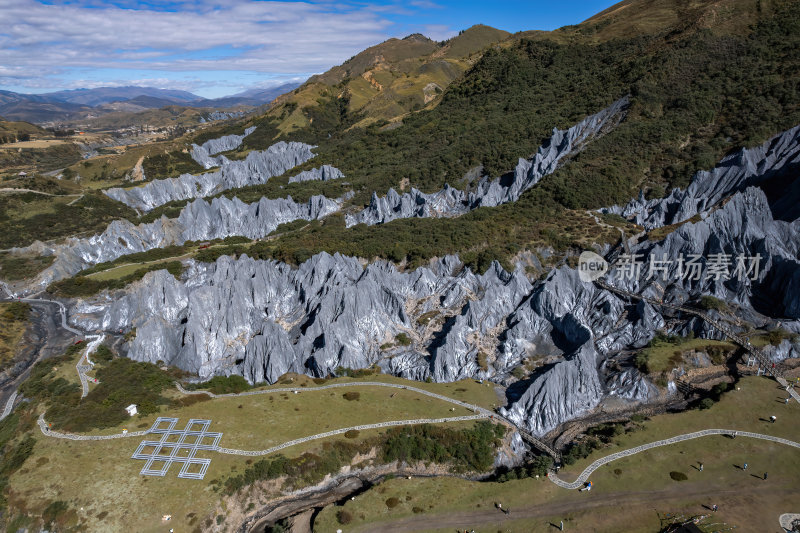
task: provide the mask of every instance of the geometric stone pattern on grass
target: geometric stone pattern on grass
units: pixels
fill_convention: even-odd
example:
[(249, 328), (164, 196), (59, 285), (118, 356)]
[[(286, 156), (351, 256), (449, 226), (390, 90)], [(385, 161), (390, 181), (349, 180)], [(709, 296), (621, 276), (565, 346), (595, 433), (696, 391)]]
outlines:
[(179, 418), (158, 417), (147, 434), (161, 434), (160, 440), (146, 440), (141, 442), (131, 458), (146, 461), (139, 475), (144, 475), (164, 477), (174, 462), (182, 465), (178, 474), (178, 478), (197, 479), (203, 479), (211, 460), (206, 458), (195, 458), (198, 450), (216, 451), (223, 433), (207, 431), (212, 421), (201, 419), (190, 419), (183, 429), (175, 429)]

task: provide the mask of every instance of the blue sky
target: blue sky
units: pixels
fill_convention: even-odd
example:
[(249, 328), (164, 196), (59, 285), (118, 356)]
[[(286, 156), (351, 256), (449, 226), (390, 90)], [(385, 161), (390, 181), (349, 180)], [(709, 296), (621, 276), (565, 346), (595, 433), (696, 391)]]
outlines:
[(615, 3), (609, 0), (575, 0), (571, 2), (529, 1), (424, 0), (367, 2), (355, 0), (294, 1), (194, 0), (178, 1), (0, 0), (0, 90), (37, 93), (83, 87), (138, 85), (187, 90), (206, 97), (218, 97), (257, 87), (304, 80), (311, 74), (324, 71), (364, 49), (386, 39), (418, 32), (442, 41), (475, 24), (482, 23), (512, 32), (534, 29), (548, 30), (580, 22)]

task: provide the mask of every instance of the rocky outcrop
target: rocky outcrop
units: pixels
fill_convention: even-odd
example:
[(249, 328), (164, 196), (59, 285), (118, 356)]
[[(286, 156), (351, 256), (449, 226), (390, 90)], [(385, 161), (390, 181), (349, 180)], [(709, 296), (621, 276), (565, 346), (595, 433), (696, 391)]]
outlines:
[(501, 414), (519, 426), (524, 427), (536, 435), (542, 435), (555, 427), (562, 421), (571, 419), (597, 406), (603, 395), (603, 389), (597, 373), (597, 355), (591, 344), (585, 344), (580, 350), (563, 361), (555, 364), (548, 372), (537, 377), (524, 393), (521, 398), (510, 407), (501, 409)]
[[(209, 154), (204, 161), (210, 164), (213, 158), (213, 166), (220, 165), (218, 170), (195, 175), (184, 174), (179, 177), (153, 181), (138, 187), (125, 189), (113, 188), (104, 192), (111, 198), (143, 211), (148, 211), (160, 205), (174, 201), (211, 196), (226, 190), (264, 183), (271, 177), (282, 174), (288, 170), (314, 157), (311, 146), (303, 143), (293, 142), (287, 143), (282, 141), (270, 146), (267, 150), (250, 152), (244, 160), (231, 161), (223, 156), (212, 158)], [(212, 149), (219, 148), (223, 145), (213, 144)], [(196, 147), (195, 156), (201, 147)]]
[(233, 236), (244, 236), (254, 239), (262, 238), (272, 232), (281, 224), (300, 219), (309, 220), (320, 219), (340, 209), (340, 201), (328, 199), (322, 196), (314, 196), (303, 204), (295, 203), (290, 197), (285, 199), (263, 199), (252, 204), (246, 204), (237, 199), (216, 198), (209, 202), (199, 199), (187, 205), (176, 219), (162, 218), (151, 223), (136, 225), (126, 220), (113, 221), (104, 232), (87, 239), (71, 238), (64, 244), (52, 246), (38, 245), (41, 253), (57, 256), (55, 261), (35, 279), (34, 287), (43, 288), (53, 281), (70, 276), (94, 264), (113, 260), (124, 255), (172, 245), (178, 245), (190, 240), (208, 240)]
[(343, 178), (344, 174), (338, 169), (329, 165), (324, 165), (321, 167), (315, 168), (311, 170), (301, 172), (298, 174), (289, 178), (288, 182), (293, 183), (309, 181), (327, 181), (335, 179)]
[(208, 169), (219, 165), (221, 161), (209, 157), (221, 152), (233, 150), (239, 147), (245, 138), (257, 129), (253, 126), (246, 129), (242, 135), (237, 135), (233, 134), (214, 139), (209, 140), (199, 146), (195, 144), (192, 145), (191, 156), (197, 163)]
[[(724, 205), (697, 222), (683, 224), (659, 243), (647, 241), (633, 247), (630, 253), (637, 256), (638, 267), (631, 268), (618, 261), (607, 277), (615, 285), (630, 291), (658, 298), (664, 297), (667, 302), (682, 303), (707, 294), (741, 308), (741, 318), (759, 323), (758, 313), (768, 316), (800, 319), (800, 260), (800, 220), (788, 222), (773, 219), (765, 192), (756, 187), (735, 193)], [(651, 276), (650, 261), (665, 261), (663, 270), (654, 270)], [(750, 271), (752, 257), (758, 268)]]
[(647, 201), (643, 194), (623, 207), (614, 206), (600, 210), (607, 213), (614, 213), (630, 219), (647, 229), (651, 229), (684, 221), (705, 212), (733, 194), (752, 186), (766, 187), (772, 182), (776, 198), (771, 203), (775, 217), (784, 220), (794, 220), (800, 216), (798, 184), (783, 187), (786, 177), (791, 184), (800, 170), (800, 125), (776, 136), (759, 146), (750, 149), (744, 148), (726, 157), (711, 171), (700, 171), (693, 178), (687, 190), (673, 189), (667, 197)]
[[(250, 382), (273, 381), (289, 370), (324, 377), (341, 367), (362, 368), (377, 364), (390, 373), (414, 379), (451, 381), (467, 377), (503, 378), (524, 358), (544, 349), (561, 356), (559, 362), (541, 372), (508, 414), (538, 435), (596, 405), (606, 390), (597, 369), (606, 354), (595, 346), (596, 335), (611, 331), (621, 315), (622, 303), (614, 296), (579, 280), (574, 270), (565, 267), (534, 287), (520, 271), (506, 272), (496, 263), (483, 275), (476, 275), (451, 256), (406, 274), (382, 260), (364, 267), (357, 259), (321, 253), (294, 269), (284, 263), (223, 257), (212, 264), (191, 263), (182, 282), (164, 272), (153, 272), (114, 299), (99, 298), (77, 304), (72, 317), (83, 328), (114, 331), (136, 329), (136, 337), (129, 346), (129, 358), (173, 364), (206, 378), (221, 374), (241, 374)], [(434, 312), (450, 316), (433, 335), (428, 335), (420, 317)], [(649, 393), (646, 384), (637, 389), (626, 397), (644, 399)], [(476, 354), (485, 349), (489, 362), (483, 369)], [(412, 343), (402, 347), (396, 340), (402, 332)], [(533, 408), (537, 415), (523, 415)]]
[[(137, 331), (127, 350), (132, 359), (173, 364), (202, 377), (239, 374), (251, 382), (272, 382), (288, 371), (324, 377), (340, 368), (364, 368), (376, 364), (386, 372), (411, 379), (445, 381), (479, 378), (512, 384), (503, 415), (534, 434), (543, 435), (565, 421), (594, 409), (607, 395), (634, 402), (645, 401), (658, 392), (641, 373), (611, 357), (646, 345), (658, 330), (709, 337), (721, 336), (707, 322), (638, 300), (628, 301), (594, 284), (581, 281), (576, 270), (563, 265), (533, 283), (520, 267), (510, 273), (495, 263), (483, 274), (473, 272), (452, 255), (406, 273), (384, 260), (365, 265), (356, 258), (321, 253), (295, 268), (281, 262), (224, 257), (209, 265), (190, 261), (181, 281), (160, 270), (121, 291), (75, 303), (70, 317), (86, 330)], [(756, 148), (725, 159), (713, 172), (698, 174), (686, 192), (678, 191), (642, 215), (642, 223), (660, 225), (701, 214), (656, 242), (632, 243), (629, 251), (639, 264), (628, 275), (623, 264), (613, 264), (605, 281), (625, 290), (675, 304), (694, 303), (702, 295), (713, 295), (736, 308), (738, 317), (759, 325), (779, 323), (789, 331), (800, 333), (800, 222), (786, 197), (799, 188), (796, 177), (797, 129)], [(234, 200), (194, 201), (174, 220), (162, 219), (150, 225), (113, 224), (93, 241), (73, 241), (51, 268), (73, 268), (154, 246), (232, 235), (263, 236), (284, 221), (319, 218), (339, 208), (339, 203), (317, 196), (307, 204), (265, 199), (250, 206)], [(512, 179), (482, 181), (469, 195), (448, 187), (432, 195), (416, 191), (375, 196), (370, 206), (347, 222), (374, 224), (409, 216), (453, 216), (482, 205), (495, 205), (514, 200), (586, 142), (622, 120), (627, 103), (625, 99), (567, 131), (555, 130), (551, 141), (530, 160), (520, 162)], [(741, 279), (714, 276), (714, 253), (736, 258), (760, 255), (759, 271)], [(769, 356), (777, 361), (797, 352), (798, 347), (787, 341), (771, 350)], [(679, 258), (699, 260), (697, 276), (681, 276)], [(511, 371), (523, 364), (536, 370), (523, 381), (512, 377)], [(650, 259), (669, 261), (654, 280), (647, 266)]]
[(205, 117), (201, 117), (199, 121), (200, 123), (204, 123), (212, 121), (226, 120), (243, 117), (246, 113), (243, 111), (213, 111)]
[(555, 171), (561, 161), (567, 156), (580, 150), (585, 143), (615, 126), (624, 118), (629, 102), (626, 96), (598, 113), (587, 118), (567, 130), (554, 129), (548, 143), (540, 148), (530, 160), (520, 159), (512, 177), (491, 179), (485, 176), (478, 184), (476, 190), (468, 193), (446, 186), (443, 190), (430, 194), (412, 188), (410, 192), (400, 195), (393, 188), (382, 198), (373, 193), (370, 205), (361, 212), (346, 217), (346, 223), (348, 227), (361, 223), (372, 225), (402, 218), (456, 216), (482, 206), (494, 206), (515, 201), (543, 177)]

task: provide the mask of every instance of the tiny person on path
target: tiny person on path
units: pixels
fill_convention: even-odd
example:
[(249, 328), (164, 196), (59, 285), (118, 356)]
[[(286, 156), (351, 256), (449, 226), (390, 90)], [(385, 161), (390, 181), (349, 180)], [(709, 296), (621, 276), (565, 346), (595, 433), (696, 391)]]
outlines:
[(699, 462), (699, 471), (703, 472), (702, 471), (704, 470), (704, 466), (702, 462)]
[(763, 478), (765, 480), (767, 480), (767, 476), (768, 476), (767, 472), (765, 472)]
[(748, 465), (749, 464), (745, 462), (743, 465), (743, 470), (745, 470), (746, 472)]
[(789, 401), (789, 398), (786, 398), (785, 400), (785, 404), (788, 405)]
[(775, 423), (776, 419), (776, 416), (772, 415), (770, 418), (770, 421), (773, 423)]
[(560, 530), (563, 531), (564, 529), (564, 523), (562, 519), (560, 522)]
[(719, 509), (718, 508), (717, 504), (713, 504), (712, 507), (712, 511), (715, 512)]

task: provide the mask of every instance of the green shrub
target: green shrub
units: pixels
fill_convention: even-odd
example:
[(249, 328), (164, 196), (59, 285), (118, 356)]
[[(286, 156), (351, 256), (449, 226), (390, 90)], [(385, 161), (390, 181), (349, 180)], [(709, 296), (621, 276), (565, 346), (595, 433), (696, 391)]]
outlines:
[(703, 398), (698, 404), (698, 409), (702, 410), (706, 410), (712, 407), (715, 403), (713, 399), (709, 398)]
[[(82, 432), (97, 428), (113, 427), (130, 418), (124, 408), (130, 404), (137, 404), (140, 414), (150, 414), (158, 411), (159, 406), (171, 403), (160, 394), (172, 385), (173, 378), (153, 364), (133, 361), (126, 358), (114, 358), (106, 364), (96, 366), (96, 375), (99, 382), (84, 399), (80, 400), (80, 386), (60, 378), (53, 379), (50, 372), (55, 364), (35, 366), (30, 378), (23, 385), (26, 395), (46, 402), (49, 406), (46, 412), (46, 419), (56, 428), (72, 432)], [(68, 357), (58, 362), (71, 362)]]
[(408, 346), (410, 345), (412, 341), (411, 340), (406, 333), (401, 332), (395, 336), (395, 340), (399, 345), (404, 346)]
[(360, 393), (355, 391), (350, 391), (343, 394), (343, 398), (347, 400), (348, 401), (359, 401), (360, 399)]
[(703, 295), (700, 299), (698, 303), (699, 307), (705, 310), (715, 310), (721, 312), (729, 311), (729, 307), (724, 301), (712, 296), (708, 295)]
[(669, 474), (670, 478), (674, 480), (675, 481), (684, 481), (688, 480), (688, 477), (685, 473), (676, 471), (671, 471)]
[(504, 482), (516, 479), (521, 479), (538, 476), (545, 476), (553, 466), (553, 460), (548, 456), (536, 456), (528, 464), (517, 467), (497, 476), (497, 482)]
[(396, 506), (400, 504), (400, 500), (398, 498), (394, 497), (390, 497), (385, 501), (385, 505), (386, 505), (388, 509), (392, 509), (396, 507)]
[(14, 301), (7, 304), (5, 310), (2, 314), (3, 319), (13, 322), (22, 322), (27, 321), (30, 315), (31, 307), (28, 303), (18, 301)]
[(780, 327), (769, 331), (766, 335), (766, 339), (772, 346), (776, 346), (780, 345), (782, 341), (786, 339), (794, 341), (798, 337), (785, 329)]
[(101, 344), (90, 357), (100, 362), (108, 362), (112, 360), (114, 355), (110, 348), (104, 344)]
[(188, 384), (184, 387), (189, 390), (207, 390), (215, 394), (237, 394), (251, 389), (253, 387), (241, 376), (235, 374), (230, 376), (216, 376), (205, 382)]
[(386, 441), (383, 448), (383, 457), (386, 462), (399, 461), (412, 461), (433, 462), (439, 464), (451, 464), (456, 471), (487, 471), (493, 463), (494, 450), (505, 431), (503, 427), (484, 421), (476, 424), (473, 428), (460, 430), (438, 427), (425, 424), (416, 426), (390, 429), (387, 433)]

